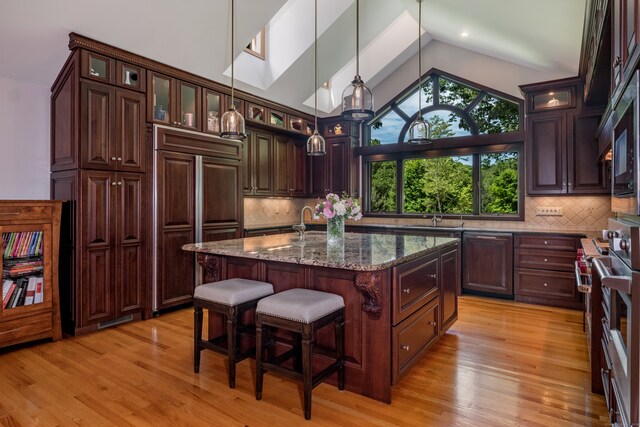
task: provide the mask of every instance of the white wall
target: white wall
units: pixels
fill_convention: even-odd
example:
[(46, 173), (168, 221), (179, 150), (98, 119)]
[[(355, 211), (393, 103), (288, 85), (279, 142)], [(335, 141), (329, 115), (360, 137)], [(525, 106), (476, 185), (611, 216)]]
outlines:
[(50, 87), (8, 79), (0, 77), (0, 199), (50, 199), (49, 181), (50, 159)]
[[(567, 77), (574, 77), (561, 72), (551, 73), (536, 70), (505, 61), (439, 41), (434, 40), (422, 49), (422, 72), (426, 72), (432, 68), (436, 68), (440, 70), (505, 93), (521, 98), (522, 95), (519, 90), (519, 85)], [(380, 108), (418, 79), (418, 58), (415, 54), (411, 59), (407, 61), (390, 74), (386, 79), (371, 89), (374, 94), (376, 108)], [(339, 108), (332, 114), (340, 114)]]

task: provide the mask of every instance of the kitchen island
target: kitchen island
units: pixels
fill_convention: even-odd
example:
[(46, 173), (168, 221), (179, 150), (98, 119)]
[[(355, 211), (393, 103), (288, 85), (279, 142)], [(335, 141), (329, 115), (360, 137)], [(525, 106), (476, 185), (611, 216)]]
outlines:
[[(295, 233), (183, 245), (184, 250), (196, 252), (198, 263), (204, 268), (204, 283), (239, 277), (269, 282), (277, 293), (297, 286), (341, 295), (345, 302), (345, 335), (346, 389), (385, 402), (391, 402), (391, 388), (421, 357), (457, 319), (457, 297), (460, 286), (460, 274), (459, 239), (447, 237), (404, 235), (345, 233), (344, 244), (327, 245), (325, 232), (307, 232), (303, 240)], [(316, 335), (317, 347), (331, 349), (334, 342), (332, 328), (325, 328)], [(210, 334), (217, 333), (222, 326), (221, 319), (211, 316), (209, 326)], [(323, 367), (331, 359), (314, 354), (314, 366)], [(283, 346), (288, 343), (281, 336)]]

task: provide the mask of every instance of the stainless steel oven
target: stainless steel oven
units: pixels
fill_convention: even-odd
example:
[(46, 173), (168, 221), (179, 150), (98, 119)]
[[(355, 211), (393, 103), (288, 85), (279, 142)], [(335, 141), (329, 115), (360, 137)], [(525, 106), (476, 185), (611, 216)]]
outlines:
[(610, 256), (594, 259), (593, 264), (602, 286), (602, 301), (605, 312), (602, 322), (603, 329), (602, 345), (607, 367), (603, 369), (603, 380), (606, 396), (610, 409), (611, 423), (623, 425), (637, 425), (640, 421), (640, 224), (622, 220), (609, 221), (617, 231), (610, 241)]

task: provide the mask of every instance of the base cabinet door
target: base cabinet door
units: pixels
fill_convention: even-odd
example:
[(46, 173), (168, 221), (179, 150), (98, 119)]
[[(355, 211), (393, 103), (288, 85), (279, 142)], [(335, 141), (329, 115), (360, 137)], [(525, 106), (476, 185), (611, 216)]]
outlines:
[(513, 283), (512, 279), (513, 265), (513, 236), (509, 233), (469, 233), (465, 232), (463, 236), (463, 246), (464, 258), (462, 290), (467, 291), (513, 297)]
[(460, 259), (457, 245), (455, 248), (446, 250), (441, 252), (440, 259), (440, 325), (439, 329), (440, 335), (444, 334), (449, 327), (457, 320), (458, 314), (458, 300), (457, 296), (460, 285)]

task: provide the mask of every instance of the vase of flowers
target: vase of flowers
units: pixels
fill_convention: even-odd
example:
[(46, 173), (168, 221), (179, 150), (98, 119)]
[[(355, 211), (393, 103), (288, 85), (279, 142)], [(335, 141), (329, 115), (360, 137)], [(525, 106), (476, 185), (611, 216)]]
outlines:
[(325, 200), (318, 202), (315, 207), (314, 215), (314, 219), (318, 219), (323, 215), (327, 221), (327, 244), (343, 242), (344, 236), (344, 227), (345, 219), (360, 220), (362, 216), (360, 205), (358, 200), (350, 197), (344, 192), (342, 197), (332, 193), (326, 195)]

